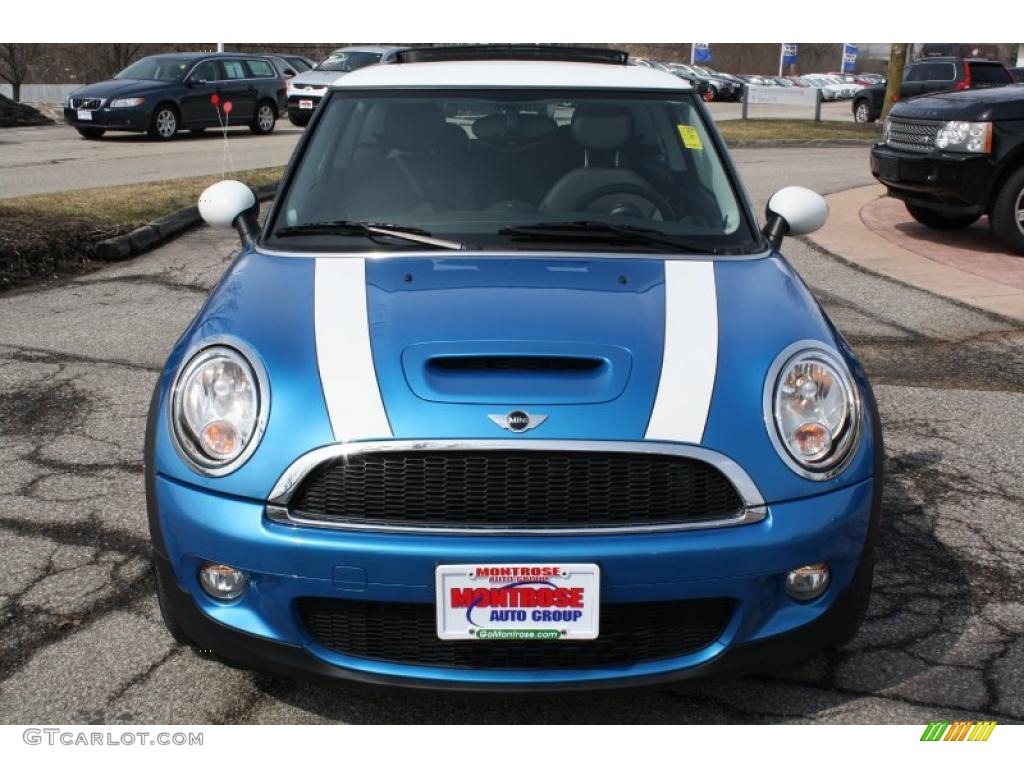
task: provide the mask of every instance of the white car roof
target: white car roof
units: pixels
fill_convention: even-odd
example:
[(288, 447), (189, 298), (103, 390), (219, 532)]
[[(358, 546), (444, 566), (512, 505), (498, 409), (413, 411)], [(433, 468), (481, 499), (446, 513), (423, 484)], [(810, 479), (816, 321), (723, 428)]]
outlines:
[(340, 77), (333, 83), (333, 87), (356, 88), (448, 87), (597, 88), (644, 90), (666, 90), (692, 92), (692, 88), (684, 81), (672, 74), (642, 66), (550, 61), (481, 60), (429, 62), (365, 67)]

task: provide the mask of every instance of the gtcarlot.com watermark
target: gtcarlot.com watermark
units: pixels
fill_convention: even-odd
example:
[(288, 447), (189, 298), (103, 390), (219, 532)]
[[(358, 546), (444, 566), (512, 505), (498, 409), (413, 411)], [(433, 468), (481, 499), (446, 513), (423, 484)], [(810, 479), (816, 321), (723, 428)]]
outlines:
[(202, 746), (204, 734), (200, 732), (172, 731), (127, 731), (113, 732), (109, 730), (70, 729), (54, 727), (26, 728), (21, 736), (27, 745), (70, 746)]

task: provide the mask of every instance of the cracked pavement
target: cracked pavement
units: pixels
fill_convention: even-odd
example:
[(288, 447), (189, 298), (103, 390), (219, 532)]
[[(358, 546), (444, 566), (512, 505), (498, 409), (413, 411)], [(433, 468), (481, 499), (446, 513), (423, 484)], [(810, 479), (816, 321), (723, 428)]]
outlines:
[[(671, 689), (532, 697), (464, 695), (301, 683), (223, 666), (173, 642), (160, 623), (149, 561), (142, 470), (143, 432), (150, 391), (167, 352), (231, 259), (235, 237), (202, 228), (137, 260), (62, 283), (0, 294), (0, 540), (7, 564), (0, 572), (0, 723), (140, 723), (419, 722), (925, 723), (933, 718), (1024, 721), (1024, 472), (1024, 327), (854, 269), (798, 239), (788, 239), (784, 250), (866, 363), (879, 401), (886, 440), (888, 477), (874, 591), (865, 627), (851, 643), (792, 668), (744, 678)], [(800, 183), (826, 193), (868, 183), (867, 149), (747, 149), (733, 152), (758, 211), (775, 186)]]

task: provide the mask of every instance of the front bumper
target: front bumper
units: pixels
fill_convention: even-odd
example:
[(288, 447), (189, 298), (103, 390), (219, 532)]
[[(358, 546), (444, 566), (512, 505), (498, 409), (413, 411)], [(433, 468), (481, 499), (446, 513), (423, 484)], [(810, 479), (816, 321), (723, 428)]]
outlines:
[[(876, 481), (870, 479), (821, 496), (770, 506), (768, 518), (761, 523), (715, 530), (649, 534), (564, 536), (454, 536), (328, 531), (293, 527), (268, 521), (261, 502), (221, 497), (160, 476), (150, 478), (151, 521), (158, 566), (170, 597), (165, 608), (198, 645), (242, 664), (288, 674), (389, 683), (396, 685), (469, 689), (588, 688), (651, 684), (771, 666), (814, 653), (847, 623), (870, 572), (870, 550), (878, 515), (879, 494)], [(295, 602), (304, 597), (433, 604), (435, 567), (445, 562), (597, 562), (602, 572), (602, 602), (639, 602), (725, 597), (735, 599), (736, 609), (716, 642), (688, 655), (615, 667), (525, 670), (444, 668), (343, 655), (317, 645), (300, 619)], [(207, 560), (230, 564), (251, 574), (250, 590), (234, 604), (217, 603), (201, 592), (196, 575), (199, 565)], [(829, 590), (815, 601), (800, 604), (786, 597), (782, 581), (790, 569), (820, 560), (830, 563), (833, 579)]]
[[(287, 108), (290, 115), (302, 115), (311, 116), (315, 111), (323, 97), (323, 94), (306, 94), (298, 92), (289, 92), (287, 98)], [(302, 106), (307, 103), (311, 106)]]
[(113, 109), (106, 107), (87, 111), (92, 119), (82, 120), (79, 115), (79, 110), (64, 107), (64, 120), (66, 124), (76, 128), (101, 128), (107, 130), (118, 130), (142, 132), (148, 130), (151, 120), (151, 116), (148, 110), (141, 108), (119, 108)]
[(991, 157), (938, 152), (925, 154), (895, 150), (882, 144), (872, 147), (870, 164), (872, 173), (878, 181), (886, 186), (890, 196), (925, 207), (965, 214), (981, 214), (986, 211), (998, 169)]

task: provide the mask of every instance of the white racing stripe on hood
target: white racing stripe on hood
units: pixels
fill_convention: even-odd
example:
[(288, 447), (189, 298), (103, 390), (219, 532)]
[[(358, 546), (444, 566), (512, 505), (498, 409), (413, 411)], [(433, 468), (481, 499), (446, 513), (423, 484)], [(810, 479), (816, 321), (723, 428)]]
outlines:
[(393, 435), (383, 405), (371, 351), (366, 293), (365, 260), (360, 258), (317, 258), (315, 272), (315, 335), (320, 378), (335, 439), (340, 442), (376, 438), (388, 438)]
[(662, 369), (655, 401), (645, 438), (699, 444), (702, 439), (714, 388), (719, 340), (717, 298), (713, 262), (665, 261), (665, 327)]

